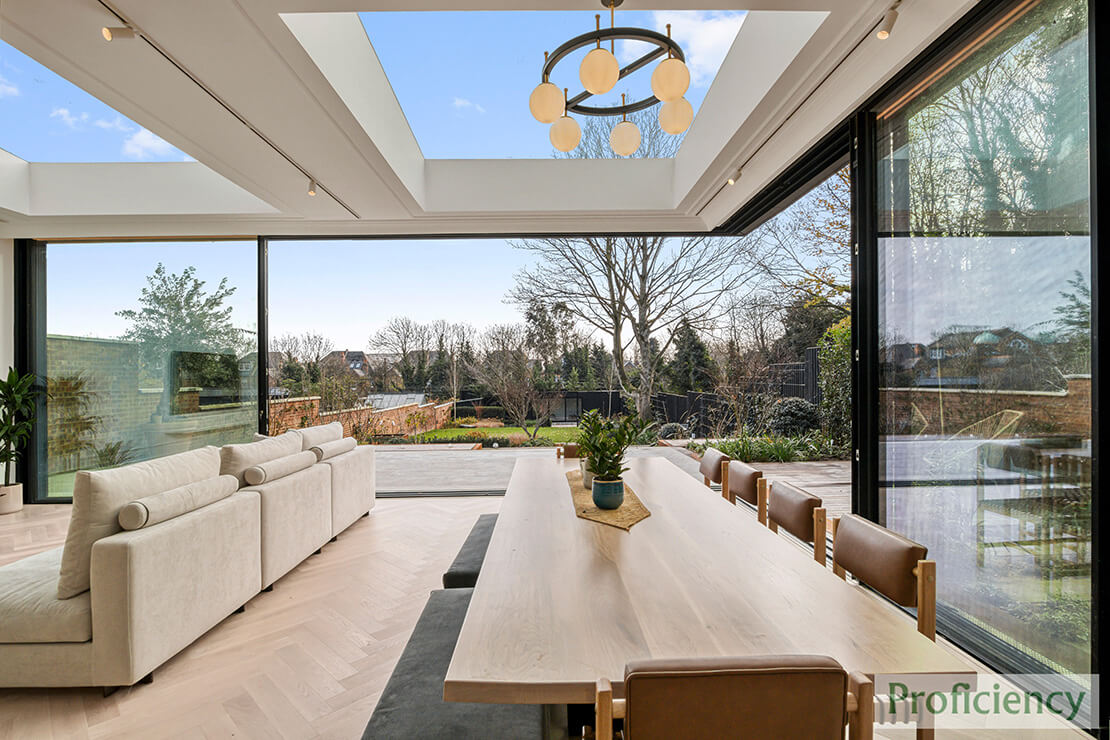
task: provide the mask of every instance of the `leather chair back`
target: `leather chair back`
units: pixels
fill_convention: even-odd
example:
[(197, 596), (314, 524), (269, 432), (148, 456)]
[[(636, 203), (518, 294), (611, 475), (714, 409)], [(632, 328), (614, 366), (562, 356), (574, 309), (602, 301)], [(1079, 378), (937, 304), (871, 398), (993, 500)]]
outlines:
[(714, 483), (722, 483), (722, 462), (727, 460), (727, 456), (716, 448), (708, 447), (704, 453), (701, 462), (700, 469), (701, 475)]
[(833, 556), (834, 567), (839, 566), (901, 606), (917, 607), (917, 581), (914, 571), (920, 561), (927, 557), (927, 548), (857, 515), (845, 515), (840, 519), (835, 536)]
[(848, 678), (843, 667), (831, 657), (804, 655), (647, 660), (628, 663), (625, 675), (625, 740), (673, 740), (677, 738), (805, 738), (809, 740), (843, 739), (847, 715)]
[(757, 492), (758, 480), (763, 476), (762, 472), (740, 461), (730, 461), (729, 466), (729, 490), (734, 497), (740, 498), (755, 506), (758, 502), (758, 496)]
[(814, 510), (821, 507), (822, 503), (820, 498), (783, 481), (775, 480), (770, 485), (768, 505), (768, 514), (769, 518), (795, 537), (805, 542), (814, 542)]

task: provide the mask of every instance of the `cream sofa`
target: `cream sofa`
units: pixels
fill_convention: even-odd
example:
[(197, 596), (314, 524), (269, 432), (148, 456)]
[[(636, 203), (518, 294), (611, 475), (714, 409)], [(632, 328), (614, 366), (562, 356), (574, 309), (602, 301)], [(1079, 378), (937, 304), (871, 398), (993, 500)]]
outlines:
[(310, 450), (315, 453), (318, 461), (329, 468), (331, 476), (331, 492), (332, 540), (359, 518), (368, 514), (375, 504), (375, 457), (373, 447), (367, 445), (357, 446), (354, 439), (342, 437), (343, 432), (342, 425), (337, 422), (331, 424), (297, 430), (302, 442), (302, 450)]
[[(65, 546), (0, 567), (0, 687), (125, 686), (136, 683), (251, 599), (261, 588), (260, 495), (253, 491), (236, 491), (236, 482), (219, 478), (220, 458), (217, 448), (209, 447), (111, 470), (79, 473), (74, 486), (74, 506)], [(140, 513), (131, 523), (140, 527), (125, 532), (118, 521), (122, 509)]]

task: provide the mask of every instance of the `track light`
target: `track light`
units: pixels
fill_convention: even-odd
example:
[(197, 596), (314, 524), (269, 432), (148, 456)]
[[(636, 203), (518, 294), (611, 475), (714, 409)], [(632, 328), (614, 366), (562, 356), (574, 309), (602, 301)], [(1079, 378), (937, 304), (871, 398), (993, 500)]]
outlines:
[(309, 196), (315, 196), (317, 191), (316, 190), (316, 180), (310, 180), (308, 191), (307, 191)]
[(888, 39), (898, 18), (899, 14), (897, 9), (901, 3), (896, 1), (888, 10), (884, 17), (883, 21), (876, 34), (878, 40), (884, 40)]
[(117, 39), (130, 39), (135, 37), (136, 34), (133, 28), (127, 26), (111, 27), (104, 26), (101, 30), (101, 34), (105, 41), (110, 42)]
[(734, 174), (728, 178), (727, 183), (730, 186), (734, 185), (739, 178), (740, 178), (742, 174), (742, 169), (738, 167)]

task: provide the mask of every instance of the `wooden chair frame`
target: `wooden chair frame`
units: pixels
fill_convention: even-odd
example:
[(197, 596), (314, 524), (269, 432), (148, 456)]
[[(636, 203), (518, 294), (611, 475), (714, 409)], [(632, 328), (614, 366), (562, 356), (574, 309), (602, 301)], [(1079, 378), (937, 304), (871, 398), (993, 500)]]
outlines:
[[(720, 468), (722, 492), (722, 497), (735, 505), (735, 496), (729, 491), (729, 464), (732, 460), (727, 456), (723, 456), (720, 462)], [(707, 477), (703, 475), (703, 481), (706, 486), (711, 487), (712, 481)]]
[[(917, 602), (917, 627), (919, 632), (935, 642), (936, 638), (936, 615), (937, 611), (936, 592), (936, 561), (930, 560), (919, 560), (912, 572), (916, 580)], [(835, 558), (836, 539), (840, 518), (836, 517), (832, 521), (833, 543), (833, 553)], [(837, 566), (834, 561), (833, 572), (842, 579), (846, 579), (847, 572), (843, 567)]]
[[(825, 567), (827, 559), (827, 510), (823, 507), (816, 507), (813, 513), (813, 548), (815, 561)], [(771, 519), (768, 512), (769, 500), (773, 486), (773, 481), (762, 477), (757, 482), (757, 516), (760, 523), (765, 525), (774, 532), (778, 532), (778, 523)]]
[[(848, 736), (849, 740), (872, 740), (874, 729), (874, 687), (872, 679), (861, 673), (856, 672), (848, 674), (848, 691), (846, 698)], [(625, 719), (627, 707), (625, 699), (613, 699), (611, 680), (603, 678), (597, 681), (595, 707), (596, 728), (594, 737), (598, 740), (613, 740), (613, 719)], [(636, 740), (625, 734), (624, 740)]]

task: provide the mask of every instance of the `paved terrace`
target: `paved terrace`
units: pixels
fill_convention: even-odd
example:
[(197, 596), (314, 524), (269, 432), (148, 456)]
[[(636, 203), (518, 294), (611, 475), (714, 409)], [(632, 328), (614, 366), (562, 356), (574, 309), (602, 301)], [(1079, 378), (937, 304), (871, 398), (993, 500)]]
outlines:
[[(555, 448), (471, 449), (470, 445), (442, 444), (377, 446), (377, 490), (379, 494), (397, 494), (465, 492), (499, 494), (504, 492), (517, 459), (525, 457), (555, 457)], [(850, 465), (846, 460), (798, 463), (761, 463), (754, 465), (770, 478), (785, 480), (821, 497), (833, 517), (851, 511), (851, 480)], [(682, 449), (670, 447), (633, 447), (629, 454), (635, 456), (657, 455), (666, 458), (700, 481), (699, 462)], [(578, 461), (567, 461), (568, 470)]]

